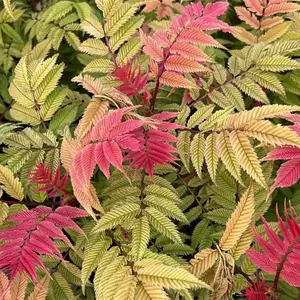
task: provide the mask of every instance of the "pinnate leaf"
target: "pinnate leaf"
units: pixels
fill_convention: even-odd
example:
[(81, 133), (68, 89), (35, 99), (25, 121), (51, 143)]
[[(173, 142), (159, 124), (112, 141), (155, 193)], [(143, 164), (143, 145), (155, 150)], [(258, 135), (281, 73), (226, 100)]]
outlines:
[(225, 231), (221, 239), (219, 244), (221, 248), (226, 251), (231, 249), (235, 246), (239, 239), (242, 235), (247, 229), (251, 223), (254, 212), (254, 192), (251, 184), (250, 187), (246, 190), (236, 208), (227, 223)]

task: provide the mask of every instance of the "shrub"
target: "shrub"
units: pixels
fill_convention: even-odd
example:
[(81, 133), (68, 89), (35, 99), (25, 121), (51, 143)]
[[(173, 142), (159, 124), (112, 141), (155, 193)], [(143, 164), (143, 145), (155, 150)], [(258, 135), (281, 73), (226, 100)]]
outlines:
[[(0, 139), (1, 143), (0, 188), (0, 283), (1, 299), (92, 299), (115, 300), (170, 299), (299, 299), (299, 210), (297, 184), (300, 177), (300, 112), (298, 82), (300, 77), (299, 4), (283, 0), (247, 0), (243, 2), (209, 1), (199, 2), (162, 0), (30, 1), (3, 1), (0, 13)], [(285, 222), (280, 217), (285, 197), (291, 200), (289, 208), (284, 208)]]

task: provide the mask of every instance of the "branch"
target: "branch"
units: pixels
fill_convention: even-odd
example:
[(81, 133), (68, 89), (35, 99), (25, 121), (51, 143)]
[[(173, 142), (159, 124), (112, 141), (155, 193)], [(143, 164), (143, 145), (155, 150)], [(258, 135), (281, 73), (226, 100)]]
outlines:
[[(287, 251), (284, 256), (283, 256), (281, 261), (279, 265), (277, 266), (276, 275), (273, 283), (273, 287), (272, 287), (275, 293), (277, 293), (279, 279), (281, 271), (283, 270), (284, 264), (287, 260), (288, 256), (292, 251), (292, 249), (295, 244), (295, 242), (294, 241), (293, 245), (288, 247)], [(296, 239), (297, 243), (298, 243), (299, 239)]]
[(16, 200), (12, 200), (0, 199), (0, 202), (2, 202), (6, 203), (10, 205), (15, 204), (23, 204), (29, 207), (34, 207), (42, 205), (47, 206), (51, 206), (56, 205), (54, 206), (58, 206), (61, 204), (58, 202), (54, 202), (56, 201), (51, 202), (47, 201), (49, 202), (34, 203), (28, 202), (21, 202)]
[(207, 92), (202, 96), (195, 100), (191, 101), (188, 105), (190, 107), (194, 106), (197, 102), (205, 100), (210, 94), (216, 91), (218, 91), (225, 85), (231, 83), (236, 79), (239, 77), (243, 76), (252, 66), (247, 69), (247, 70), (242, 72), (237, 76), (227, 80), (222, 84), (217, 87), (214, 88)]
[(235, 265), (234, 270), (234, 274), (239, 274), (243, 276), (253, 287), (254, 283), (251, 279), (249, 275), (244, 272), (238, 265)]
[[(50, 275), (53, 275), (58, 269), (58, 268), (63, 261), (59, 261), (50, 271)], [(64, 261), (66, 259), (68, 255), (70, 250), (72, 249), (70, 247), (65, 253), (63, 257)]]
[[(116, 69), (119, 67), (116, 60), (115, 56), (110, 46), (108, 36), (106, 34), (105, 29), (104, 32), (104, 36), (106, 44), (107, 47), (110, 55), (113, 61), (114, 65)], [(104, 29), (104, 23), (104, 22), (102, 22), (102, 25)]]

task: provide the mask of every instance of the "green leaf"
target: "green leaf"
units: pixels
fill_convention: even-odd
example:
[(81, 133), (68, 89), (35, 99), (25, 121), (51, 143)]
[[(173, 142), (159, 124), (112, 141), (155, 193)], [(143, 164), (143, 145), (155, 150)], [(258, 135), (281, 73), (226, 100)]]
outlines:
[(11, 2), (11, 0), (3, 0), (4, 6), (6, 10), (12, 19), (15, 20), (14, 14)]
[(197, 248), (204, 236), (203, 237), (203, 232), (205, 232), (209, 224), (209, 222), (207, 219), (203, 219), (195, 226), (192, 234), (191, 245), (193, 248)]
[(191, 145), (191, 154), (190, 152), (192, 163), (200, 179), (202, 176), (202, 167), (204, 159), (205, 146), (205, 142), (204, 135), (199, 133), (193, 137), (193, 139)]
[(83, 22), (81, 24), (82, 29), (89, 34), (96, 38), (98, 38), (100, 39), (104, 37), (104, 32), (103, 28), (101, 24), (95, 15), (91, 14), (90, 17)]
[(3, 190), (12, 197), (16, 199), (21, 200), (24, 198), (24, 191), (22, 186), (18, 178), (15, 177), (10, 169), (2, 165), (0, 165), (0, 182), (3, 186), (2, 187)]
[(50, 122), (49, 127), (52, 131), (61, 131), (67, 126), (74, 122), (77, 116), (78, 106), (76, 105), (68, 105), (58, 111), (54, 116)]
[(121, 27), (119, 29), (111, 38), (109, 42), (110, 48), (111, 46), (112, 51), (116, 51), (124, 42), (129, 40), (129, 39), (142, 25), (144, 21), (144, 16), (138, 16), (132, 18)]
[(227, 98), (228, 98), (231, 104), (232, 105), (233, 105), (240, 111), (241, 111), (245, 110), (245, 106), (242, 94), (241, 93), (233, 84), (227, 84), (223, 86), (222, 85), (222, 90)]
[(41, 106), (40, 109), (40, 115), (42, 119), (42, 120), (47, 121), (51, 119), (54, 114), (59, 108), (63, 102), (68, 93), (68, 89), (66, 88), (56, 88), (55, 90), (50, 93), (47, 97), (45, 101)]
[(104, 27), (104, 30), (107, 36), (113, 36), (120, 28), (123, 25), (132, 18), (138, 7), (139, 6), (133, 5), (128, 4), (130, 3), (125, 3), (118, 7), (118, 8), (111, 18), (108, 19)]
[(149, 207), (145, 209), (146, 215), (150, 223), (154, 228), (156, 230), (163, 235), (167, 237), (176, 243), (182, 244), (182, 241), (175, 225), (163, 214), (159, 211), (152, 207)]
[(157, 197), (153, 195), (149, 195), (147, 196), (146, 196), (143, 202), (148, 205), (148, 206), (153, 207), (165, 215), (176, 220), (186, 223), (188, 223), (188, 221), (184, 214), (181, 211), (173, 201), (165, 198)]
[(95, 39), (90, 38), (82, 42), (80, 46), (79, 45), (79, 50), (88, 54), (92, 55), (96, 55), (103, 56), (107, 54), (108, 54), (108, 49), (107, 47), (101, 40)]
[(70, 262), (68, 261), (61, 263), (58, 268), (58, 270), (63, 277), (70, 283), (74, 284), (78, 286), (81, 286), (81, 270), (76, 266)]
[(117, 57), (117, 62), (120, 63), (125, 63), (129, 60), (133, 58), (140, 50), (142, 46), (142, 43), (140, 39), (136, 37), (134, 37), (130, 39), (119, 49)]
[(111, 240), (105, 239), (104, 240), (103, 236), (99, 236), (99, 234), (94, 234), (89, 240), (85, 248), (81, 276), (82, 288), (84, 289), (85, 286), (91, 274), (97, 266), (101, 260), (104, 254), (107, 250), (111, 244)]
[(233, 150), (228, 136), (228, 132), (221, 132), (217, 137), (217, 142), (216, 140), (218, 154), (224, 164), (226, 168), (229, 172), (237, 181), (241, 183), (241, 174), (239, 164), (236, 156)]
[(52, 275), (53, 280), (51, 282), (51, 286), (53, 290), (53, 294), (56, 300), (57, 299), (74, 300), (74, 295), (71, 288), (68, 283), (65, 279), (60, 273), (56, 272)]
[(255, 100), (256, 100), (265, 104), (270, 104), (269, 100), (266, 94), (259, 85), (254, 82), (254, 81), (247, 77), (242, 77), (244, 78), (236, 79), (234, 82), (240, 90)]
[(177, 142), (177, 146), (181, 160), (182, 160), (184, 165), (188, 172), (190, 172), (190, 151), (191, 143), (190, 139), (191, 135), (191, 132), (187, 131), (183, 131), (179, 133), (178, 137), (179, 141)]
[(219, 158), (217, 152), (217, 144), (216, 142), (217, 138), (217, 134), (215, 133), (213, 133), (209, 135), (206, 140), (205, 153), (205, 159), (209, 174), (210, 174), (211, 179), (215, 182), (216, 179), (217, 169)]
[(206, 218), (212, 221), (225, 226), (232, 213), (232, 210), (221, 208), (219, 209), (215, 209), (208, 212), (203, 215)]
[(150, 239), (150, 228), (148, 220), (146, 216), (142, 216), (144, 217), (139, 218), (135, 223), (132, 235), (132, 249), (133, 253), (136, 258), (136, 260), (138, 260), (142, 259)]
[(285, 91), (280, 81), (275, 74), (274, 74), (270, 72), (262, 71), (258, 69), (250, 69), (246, 74), (246, 76), (248, 76), (259, 84), (265, 88), (275, 92), (281, 95), (285, 95)]
[(0, 29), (8, 36), (13, 40), (18, 43), (22, 44), (23, 43), (23, 39), (22, 38), (16, 30), (8, 24), (7, 23), (3, 23), (0, 25)]
[(300, 63), (297, 61), (284, 56), (278, 55), (273, 55), (275, 56), (270, 56), (259, 59), (256, 64), (257, 68), (258, 68), (263, 71), (280, 72), (297, 69), (300, 69)]
[(107, 59), (96, 59), (91, 62), (84, 68), (83, 72), (92, 73), (110, 73), (114, 71), (114, 66), (113, 62)]
[(211, 289), (209, 285), (199, 280), (193, 275), (184, 269), (179, 267), (173, 267), (161, 265), (157, 265), (153, 266), (149, 265), (148, 267), (142, 268), (137, 271), (139, 280), (155, 285), (163, 286), (165, 288), (169, 288), (173, 289), (178, 290), (185, 288), (204, 288)]
[[(148, 184), (144, 191), (145, 195), (153, 195), (157, 197), (158, 198), (162, 198), (162, 199), (166, 198), (176, 203), (180, 204), (181, 202), (181, 201), (177, 194), (173, 191), (166, 187), (161, 186), (157, 184), (150, 184), (149, 186)], [(155, 179), (156, 181), (156, 178)]]
[(214, 105), (208, 105), (197, 109), (197, 110), (189, 119), (188, 124), (187, 122), (187, 127), (192, 128), (199, 125), (200, 123), (211, 115), (215, 107)]
[(119, 9), (122, 4), (122, 0), (96, 0), (96, 4), (97, 6), (103, 13), (104, 18), (108, 19)]
[(108, 229), (111, 229), (124, 222), (128, 220), (130, 220), (136, 216), (140, 213), (140, 207), (138, 204), (130, 203), (129, 203), (124, 205), (115, 207), (110, 211), (103, 216), (95, 227), (94, 230), (95, 232), (100, 231), (104, 231)]

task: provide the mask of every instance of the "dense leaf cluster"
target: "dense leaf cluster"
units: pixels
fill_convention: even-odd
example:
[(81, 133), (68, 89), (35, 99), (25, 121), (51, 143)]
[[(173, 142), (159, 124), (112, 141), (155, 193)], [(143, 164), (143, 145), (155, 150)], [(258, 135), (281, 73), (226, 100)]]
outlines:
[[(262, 299), (299, 299), (300, 242), (299, 195), (297, 189), (300, 176), (300, 105), (299, 98), (300, 60), (300, 4), (286, 0), (186, 1), (167, 0), (18, 1), (2, 0), (0, 7), (0, 298), (18, 300), (71, 300), (75, 299), (122, 300)], [(283, 205), (285, 197), (291, 202)]]

